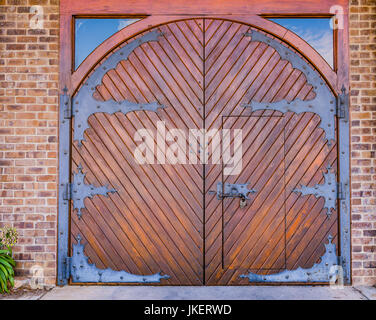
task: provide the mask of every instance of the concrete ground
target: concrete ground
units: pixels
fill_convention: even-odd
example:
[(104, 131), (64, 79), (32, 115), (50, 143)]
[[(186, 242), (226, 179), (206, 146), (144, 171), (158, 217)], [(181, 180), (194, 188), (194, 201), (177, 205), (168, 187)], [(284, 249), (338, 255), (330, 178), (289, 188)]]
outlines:
[(333, 289), (327, 286), (272, 286), (206, 287), (180, 287), (126, 286), (66, 286), (64, 287), (56, 287), (51, 290), (36, 294), (30, 294), (12, 298), (15, 299), (38, 300), (376, 300), (376, 287), (345, 287), (341, 289)]

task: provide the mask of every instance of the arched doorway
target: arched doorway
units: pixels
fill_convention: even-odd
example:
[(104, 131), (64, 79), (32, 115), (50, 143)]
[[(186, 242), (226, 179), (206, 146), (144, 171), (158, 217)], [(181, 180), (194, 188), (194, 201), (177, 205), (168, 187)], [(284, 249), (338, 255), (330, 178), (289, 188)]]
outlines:
[[(332, 90), (330, 81), (307, 58), (279, 39), (248, 23), (220, 18), (199, 17), (162, 22), (153, 28), (141, 29), (128, 39), (120, 38), (115, 49), (86, 70), (71, 100), (71, 181), (67, 197), (71, 200), (70, 221), (70, 270), (73, 283), (156, 283), (170, 285), (238, 285), (253, 282), (328, 282), (333, 272), (330, 268), (338, 264), (339, 227), (337, 198), (340, 194), (338, 152), (337, 98)], [(223, 155), (227, 147), (231, 161), (223, 163)], [(239, 159), (234, 156), (240, 148), (242, 153)], [(213, 146), (219, 136), (221, 143)], [(214, 159), (217, 150), (221, 155)]]

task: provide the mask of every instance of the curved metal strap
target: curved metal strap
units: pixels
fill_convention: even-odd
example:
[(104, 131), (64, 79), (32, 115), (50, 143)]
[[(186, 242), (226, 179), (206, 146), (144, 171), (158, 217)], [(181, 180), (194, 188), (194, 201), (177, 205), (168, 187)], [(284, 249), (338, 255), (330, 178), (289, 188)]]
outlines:
[(318, 72), (311, 67), (302, 57), (277, 41), (255, 30), (251, 30), (251, 32), (244, 35), (251, 36), (252, 41), (256, 41), (265, 43), (275, 49), (283, 60), (289, 61), (293, 67), (299, 70), (306, 76), (307, 82), (313, 86), (316, 95), (314, 99), (306, 101), (300, 99), (296, 99), (290, 102), (285, 100), (283, 100), (276, 102), (258, 102), (252, 101), (248, 104), (244, 104), (243, 107), (252, 109), (252, 111), (269, 109), (279, 111), (283, 113), (290, 112), (298, 113), (311, 112), (318, 114), (321, 118), (320, 127), (324, 130), (329, 146), (335, 139), (335, 118), (337, 110), (337, 102), (336, 98), (330, 90), (325, 84), (323, 79), (319, 76)]
[(72, 100), (72, 111), (74, 118), (74, 140), (78, 141), (78, 145), (81, 146), (85, 130), (89, 128), (87, 120), (92, 114), (100, 112), (111, 114), (118, 112), (121, 112), (125, 114), (132, 111), (141, 110), (156, 111), (160, 108), (164, 108), (165, 106), (158, 103), (157, 101), (149, 103), (137, 103), (126, 100), (118, 102), (112, 99), (105, 101), (98, 101), (93, 96), (97, 86), (101, 84), (104, 75), (110, 70), (115, 68), (120, 61), (127, 60), (130, 54), (138, 47), (144, 43), (152, 41), (157, 41), (162, 34), (156, 31), (153, 31), (146, 34), (141, 37), (130, 42), (122, 48), (112, 54), (90, 75), (85, 83), (81, 87), (76, 95)]

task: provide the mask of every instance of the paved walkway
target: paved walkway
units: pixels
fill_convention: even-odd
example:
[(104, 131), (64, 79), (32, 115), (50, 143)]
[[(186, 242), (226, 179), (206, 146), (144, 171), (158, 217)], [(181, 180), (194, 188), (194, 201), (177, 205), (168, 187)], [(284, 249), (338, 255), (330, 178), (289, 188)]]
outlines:
[(219, 300), (279, 300), (281, 299), (292, 300), (376, 300), (376, 288), (372, 287), (345, 287), (342, 289), (333, 289), (327, 286), (260, 286), (218, 287), (164, 287), (142, 286), (66, 286), (64, 287), (57, 287), (42, 295), (34, 298), (45, 300), (93, 300), (97, 299), (112, 300)]

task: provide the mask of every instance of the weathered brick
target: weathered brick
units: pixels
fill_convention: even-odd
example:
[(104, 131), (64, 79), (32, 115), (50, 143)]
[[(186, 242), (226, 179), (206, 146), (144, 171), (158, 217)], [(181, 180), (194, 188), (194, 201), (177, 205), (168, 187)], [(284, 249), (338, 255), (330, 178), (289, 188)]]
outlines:
[(26, 47), (25, 44), (7, 44), (6, 46), (6, 50), (25, 50)]
[(374, 35), (376, 26), (372, 21), (376, 18), (374, 14), (376, 7), (375, 1), (350, 1), (350, 63), (351, 67), (350, 71), (352, 112), (352, 151), (352, 181), (357, 183), (352, 183), (352, 204), (353, 262), (353, 284), (376, 284), (376, 274), (368, 270), (376, 267), (374, 259), (368, 254), (359, 255), (353, 253), (357, 252), (369, 253), (374, 251), (373, 241), (376, 236), (376, 217), (369, 214), (376, 211), (375, 194), (370, 187), (376, 183), (374, 155), (372, 150), (376, 150), (376, 131), (372, 130), (376, 126), (374, 113), (376, 89), (375, 74), (371, 67), (375, 65), (376, 43)]
[(364, 230), (363, 232), (364, 236), (369, 237), (376, 237), (376, 230)]

